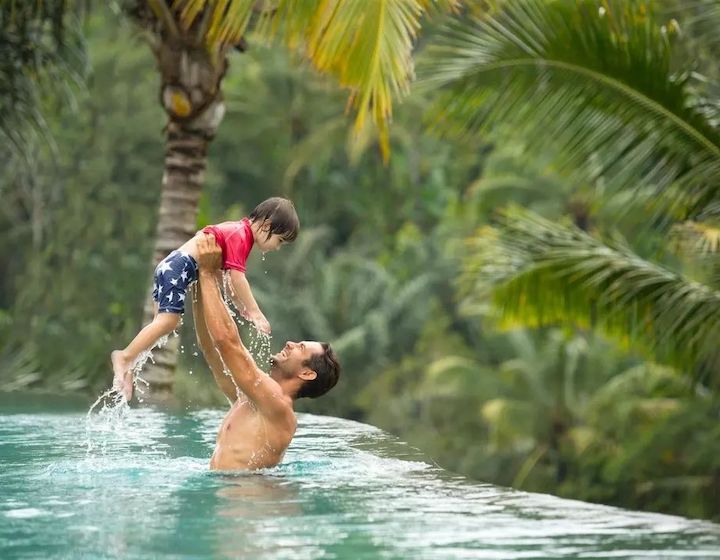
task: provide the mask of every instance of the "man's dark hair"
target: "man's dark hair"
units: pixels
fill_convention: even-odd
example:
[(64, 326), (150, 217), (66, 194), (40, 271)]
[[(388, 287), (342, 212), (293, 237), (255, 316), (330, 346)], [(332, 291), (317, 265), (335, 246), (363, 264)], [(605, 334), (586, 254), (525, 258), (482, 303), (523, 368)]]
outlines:
[(287, 242), (293, 242), (297, 237), (300, 225), (299, 220), (294, 205), (290, 200), (279, 197), (272, 197), (258, 204), (249, 215), (249, 219), (253, 222), (258, 221), (263, 222), (267, 219), (270, 223), (270, 229), (268, 233), (268, 238), (274, 234), (278, 234)]
[(317, 374), (316, 378), (305, 382), (297, 393), (296, 398), (316, 398), (323, 395), (335, 386), (339, 378), (340, 372), (340, 364), (335, 353), (328, 343), (321, 343), (324, 352), (314, 354), (302, 364), (311, 369)]

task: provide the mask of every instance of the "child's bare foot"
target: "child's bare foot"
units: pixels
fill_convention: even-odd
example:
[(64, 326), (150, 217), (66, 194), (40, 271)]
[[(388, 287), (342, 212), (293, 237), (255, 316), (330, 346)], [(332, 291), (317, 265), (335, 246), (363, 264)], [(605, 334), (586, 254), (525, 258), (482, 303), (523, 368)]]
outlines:
[(130, 368), (131, 364), (129, 359), (119, 350), (111, 352), (111, 360), (114, 374), (113, 387), (117, 391), (122, 393), (128, 403), (132, 397), (133, 387), (133, 377)]
[(124, 375), (123, 383), (122, 392), (128, 404), (132, 398), (133, 394), (134, 386), (134, 378), (132, 370), (128, 369)]

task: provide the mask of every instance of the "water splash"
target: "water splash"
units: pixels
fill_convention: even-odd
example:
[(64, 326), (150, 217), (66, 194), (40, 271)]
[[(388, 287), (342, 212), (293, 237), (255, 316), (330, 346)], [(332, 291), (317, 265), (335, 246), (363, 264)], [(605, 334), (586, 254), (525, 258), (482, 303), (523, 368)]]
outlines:
[[(103, 455), (107, 453), (109, 434), (118, 433), (125, 429), (126, 419), (130, 409), (129, 404), (122, 393), (110, 388), (102, 393), (91, 405), (86, 414), (84, 447), (88, 456)], [(145, 364), (149, 360), (155, 363), (153, 357), (153, 350), (164, 347), (169, 339), (170, 335), (166, 335), (157, 340), (153, 347), (139, 354), (131, 368), (134, 390), (138, 402), (143, 402), (146, 391), (149, 387), (149, 382), (140, 375)], [(172, 335), (178, 337), (178, 332), (173, 330)]]
[(238, 326), (239, 331), (244, 334), (243, 339), (247, 348), (253, 357), (257, 365), (264, 371), (268, 371), (271, 364), (271, 335), (262, 332), (256, 327), (254, 323), (243, 317), (244, 311), (239, 309), (235, 303), (237, 299), (230, 280), (230, 275), (228, 270), (224, 270), (222, 277), (222, 294), (223, 300), (233, 319)]
[(245, 342), (246, 340), (246, 346), (261, 370), (266, 372), (269, 371), (271, 363), (271, 344), (272, 336), (257, 330), (252, 324), (246, 331)]
[[(158, 340), (153, 347), (141, 353), (136, 360), (132, 367), (133, 385), (137, 395), (137, 400), (142, 403), (145, 393), (145, 389), (149, 389), (149, 382), (143, 378), (140, 375), (145, 364), (150, 360), (154, 365), (153, 350), (162, 348), (167, 344), (170, 335), (165, 335)], [(178, 337), (178, 332), (173, 330), (172, 334), (174, 337)]]
[(109, 434), (118, 432), (122, 427), (130, 408), (127, 401), (122, 394), (111, 389), (102, 393), (90, 407), (86, 414), (85, 421), (85, 439), (83, 443), (85, 448), (87, 457), (108, 455), (108, 448)]

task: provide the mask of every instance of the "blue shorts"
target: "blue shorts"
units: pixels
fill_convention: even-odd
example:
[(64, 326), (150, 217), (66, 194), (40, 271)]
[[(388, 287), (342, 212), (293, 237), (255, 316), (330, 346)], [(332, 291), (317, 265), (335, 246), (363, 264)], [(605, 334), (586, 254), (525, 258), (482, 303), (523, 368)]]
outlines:
[(187, 253), (175, 250), (159, 263), (155, 270), (154, 279), (153, 299), (159, 304), (158, 312), (183, 313), (185, 308), (185, 301), (188, 286), (198, 278), (198, 268), (195, 259)]

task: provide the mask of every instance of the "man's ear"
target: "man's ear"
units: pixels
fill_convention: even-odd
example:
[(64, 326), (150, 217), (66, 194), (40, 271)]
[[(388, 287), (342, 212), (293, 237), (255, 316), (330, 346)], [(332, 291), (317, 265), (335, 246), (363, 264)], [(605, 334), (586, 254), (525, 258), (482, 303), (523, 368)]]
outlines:
[(260, 231), (263, 232), (268, 232), (270, 229), (272, 224), (268, 219), (264, 220), (260, 227)]
[(304, 368), (306, 369), (301, 370), (299, 374), (297, 375), (302, 379), (308, 381), (313, 380), (317, 378), (317, 374), (315, 371), (308, 368)]

